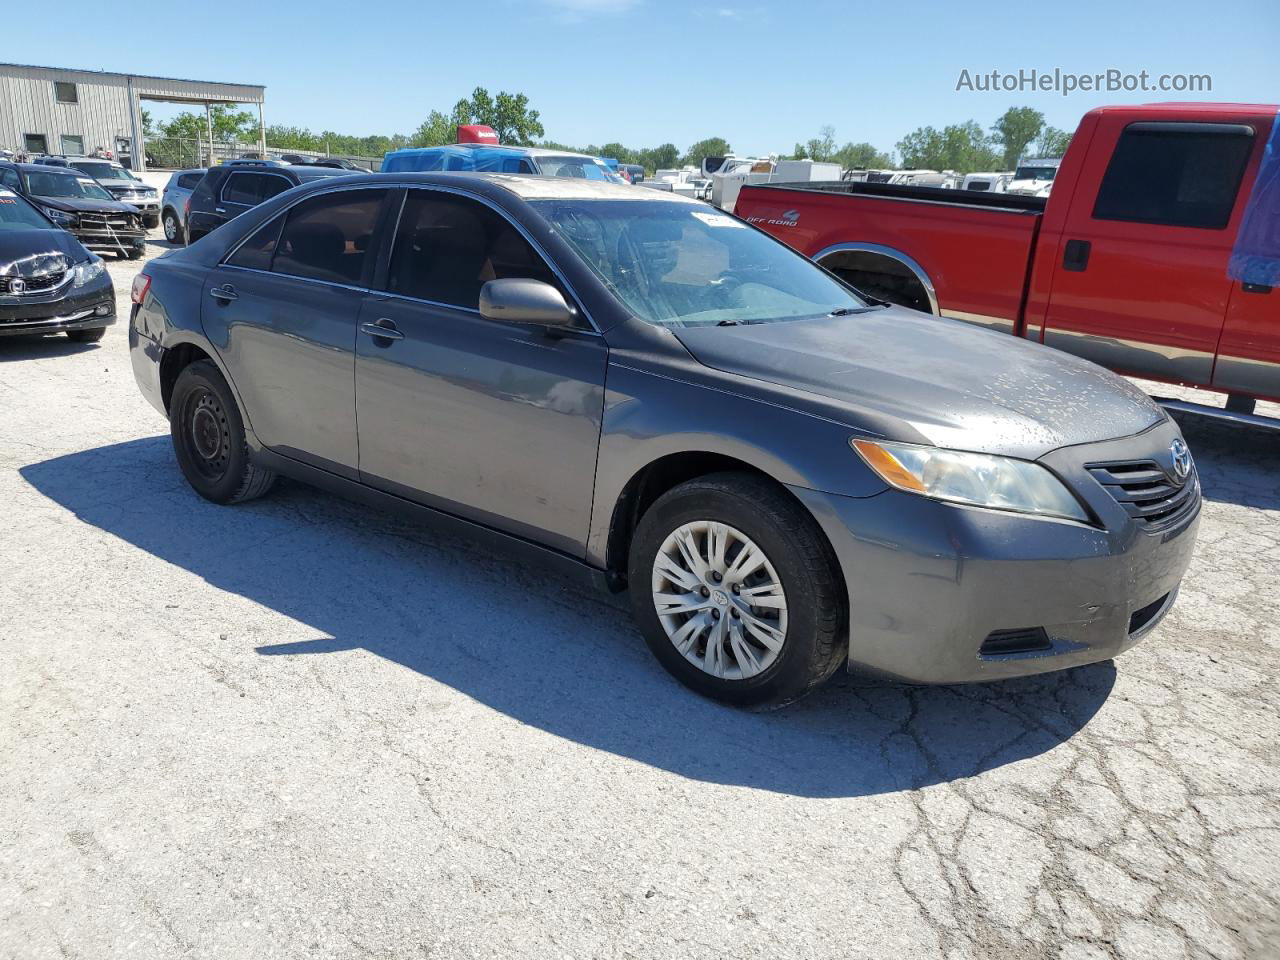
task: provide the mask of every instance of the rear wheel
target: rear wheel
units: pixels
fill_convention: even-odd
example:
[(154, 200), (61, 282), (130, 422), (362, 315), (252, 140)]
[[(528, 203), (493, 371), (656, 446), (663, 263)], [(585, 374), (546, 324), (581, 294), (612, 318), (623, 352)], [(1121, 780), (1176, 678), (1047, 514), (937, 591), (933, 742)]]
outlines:
[(252, 499), (265, 493), (274, 482), (275, 474), (256, 465), (250, 460), (244, 427), (236, 403), (228, 385), (214, 364), (208, 360), (200, 360), (182, 369), (175, 383), (170, 403), (171, 435), (177, 460), (186, 479), (197, 493), (214, 503), (229, 504)]
[(174, 244), (179, 244), (183, 242), (183, 233), (181, 224), (178, 222), (176, 214), (173, 210), (167, 208), (163, 215), (162, 220), (164, 235), (168, 242)]
[(88, 329), (72, 330), (66, 331), (66, 335), (71, 341), (78, 342), (96, 342), (101, 340), (105, 334), (106, 328), (96, 328), (94, 329)]
[(800, 698), (832, 674), (845, 657), (843, 597), (831, 551), (813, 519), (790, 496), (769, 481), (749, 474), (721, 473), (689, 481), (662, 495), (639, 520), (628, 559), (632, 609), (652, 652), (677, 679), (699, 693), (727, 703), (744, 706), (781, 705)]

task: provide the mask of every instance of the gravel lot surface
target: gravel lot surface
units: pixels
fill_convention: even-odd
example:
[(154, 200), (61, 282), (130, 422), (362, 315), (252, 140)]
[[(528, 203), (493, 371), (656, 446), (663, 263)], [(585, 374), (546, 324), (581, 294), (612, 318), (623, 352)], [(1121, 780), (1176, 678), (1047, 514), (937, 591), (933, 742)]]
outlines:
[[(1198, 554), (1178, 605), (1157, 632), (1116, 662), (1002, 685), (919, 689), (842, 675), (817, 695), (785, 712), (747, 715), (700, 701), (666, 678), (615, 601), (579, 591), (468, 544), (289, 483), (248, 506), (221, 509), (196, 498), (175, 469), (165, 425), (134, 388), (122, 320), (99, 346), (53, 340), (0, 343), (0, 957), (13, 958), (655, 958), (1274, 958), (1280, 955), (1280, 444), (1260, 434), (1199, 425), (1187, 430), (1207, 495)], [(112, 263), (123, 318), (135, 264)]]

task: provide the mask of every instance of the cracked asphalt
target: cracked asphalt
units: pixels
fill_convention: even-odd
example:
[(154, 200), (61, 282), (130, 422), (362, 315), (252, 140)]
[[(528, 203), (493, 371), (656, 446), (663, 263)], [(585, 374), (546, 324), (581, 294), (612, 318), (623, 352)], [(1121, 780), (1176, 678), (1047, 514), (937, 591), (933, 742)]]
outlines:
[[(0, 344), (0, 957), (17, 958), (675, 958), (1274, 958), (1280, 955), (1280, 479), (1280, 441), (1258, 433), (1188, 423), (1206, 495), (1198, 552), (1175, 610), (1151, 636), (1116, 662), (986, 687), (912, 688), (844, 674), (809, 700), (777, 714), (740, 713), (699, 700), (666, 678), (617, 604), (469, 544), (290, 483), (242, 508), (214, 508), (189, 491), (173, 463), (165, 424), (135, 390), (122, 322), (96, 347), (62, 339)], [(112, 264), (123, 317), (135, 264)]]

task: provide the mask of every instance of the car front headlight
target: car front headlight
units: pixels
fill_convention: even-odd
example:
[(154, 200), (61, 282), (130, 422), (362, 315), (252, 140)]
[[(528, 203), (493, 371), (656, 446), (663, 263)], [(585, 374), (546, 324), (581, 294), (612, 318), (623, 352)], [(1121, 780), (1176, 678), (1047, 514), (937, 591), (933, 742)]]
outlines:
[(49, 207), (41, 207), (42, 211), (56, 224), (63, 227), (72, 225), (76, 222), (76, 218), (74, 214), (69, 213)]
[(104, 264), (101, 258), (95, 255), (86, 261), (73, 266), (73, 287), (79, 288), (100, 276), (105, 272)]
[(1057, 477), (1043, 466), (1025, 460), (904, 443), (858, 439), (850, 439), (850, 445), (879, 477), (895, 488), (939, 500), (1008, 511), (1089, 522), (1089, 517), (1079, 502)]

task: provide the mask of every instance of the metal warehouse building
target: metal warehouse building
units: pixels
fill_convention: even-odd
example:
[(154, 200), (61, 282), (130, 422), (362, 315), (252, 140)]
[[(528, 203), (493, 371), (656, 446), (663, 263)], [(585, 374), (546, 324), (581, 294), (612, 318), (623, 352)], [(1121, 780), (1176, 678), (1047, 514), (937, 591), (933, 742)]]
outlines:
[(257, 104), (261, 139), (264, 86), (215, 82), (0, 63), (0, 147), (29, 153), (84, 154), (101, 147), (131, 161), (132, 170), (145, 169), (141, 101), (148, 100), (200, 105), (231, 103)]

